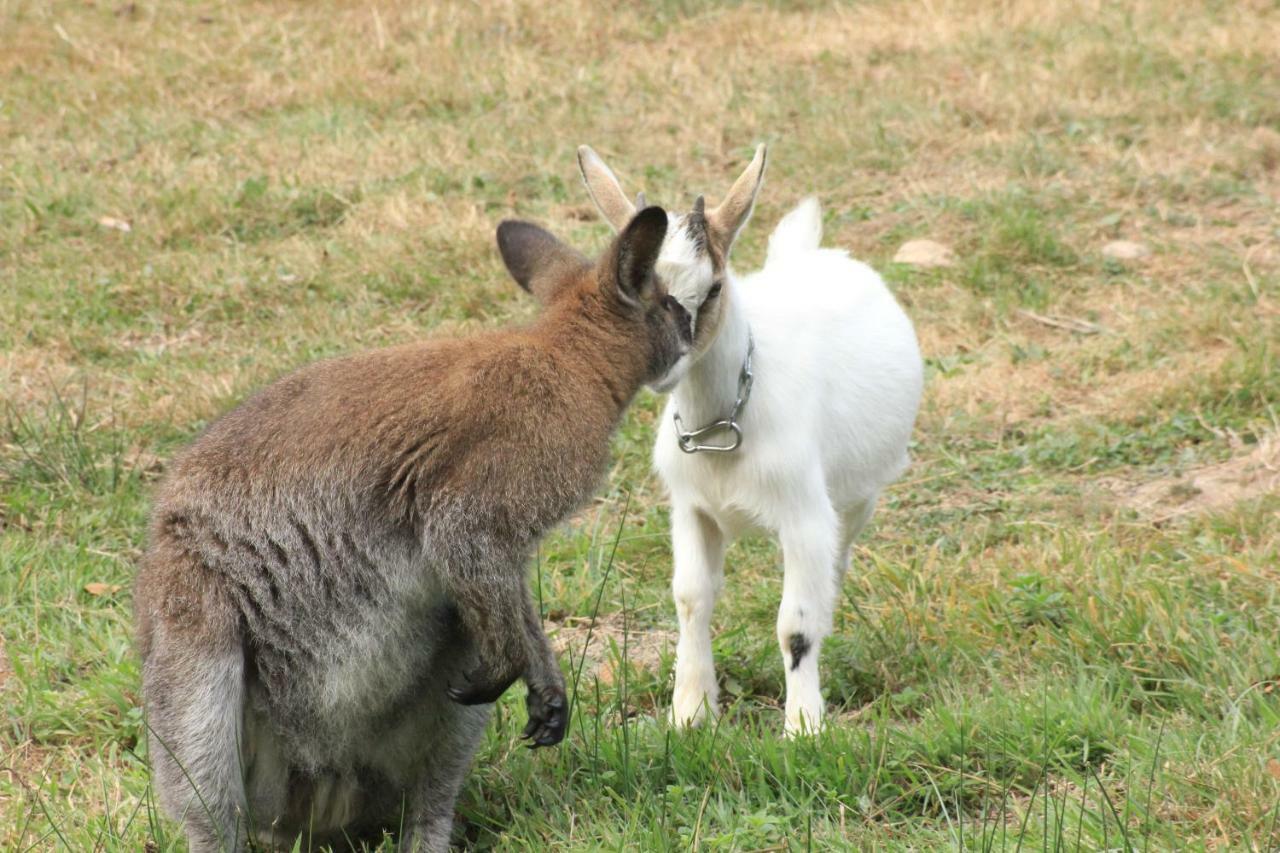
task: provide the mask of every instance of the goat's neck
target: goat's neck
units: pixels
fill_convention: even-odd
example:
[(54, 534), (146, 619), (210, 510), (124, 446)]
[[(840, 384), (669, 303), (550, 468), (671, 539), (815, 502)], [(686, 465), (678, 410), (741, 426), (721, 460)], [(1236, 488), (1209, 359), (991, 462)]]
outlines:
[(750, 336), (748, 319), (740, 297), (739, 286), (731, 271), (726, 271), (725, 282), (719, 299), (726, 300), (720, 329), (710, 345), (693, 364), (685, 377), (673, 391), (673, 397), (686, 429), (696, 429), (716, 420), (728, 417), (738, 396), (739, 380), (748, 349)]

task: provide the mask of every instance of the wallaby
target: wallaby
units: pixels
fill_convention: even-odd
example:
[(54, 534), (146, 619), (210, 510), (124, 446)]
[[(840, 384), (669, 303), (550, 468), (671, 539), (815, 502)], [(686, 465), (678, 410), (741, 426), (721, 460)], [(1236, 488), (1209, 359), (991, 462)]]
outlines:
[(527, 586), (526, 567), (540, 537), (588, 499), (606, 472), (611, 434), (642, 383), (660, 381), (691, 347), (689, 316), (652, 274), (669, 219), (660, 207), (639, 211), (596, 264), (529, 222), (504, 221), (496, 231), (499, 250), (512, 277), (546, 306), (532, 325), (390, 348), (313, 364), (279, 380), (220, 419), (175, 459), (156, 497), (149, 542), (136, 582), (135, 601), (154, 784), (164, 810), (184, 824), (193, 852), (375, 836), (400, 830), (402, 849), (444, 851), (449, 845), (455, 801), (495, 700), (518, 678), (528, 685), (526, 735), (536, 747), (560, 742), (570, 716), (563, 678)]

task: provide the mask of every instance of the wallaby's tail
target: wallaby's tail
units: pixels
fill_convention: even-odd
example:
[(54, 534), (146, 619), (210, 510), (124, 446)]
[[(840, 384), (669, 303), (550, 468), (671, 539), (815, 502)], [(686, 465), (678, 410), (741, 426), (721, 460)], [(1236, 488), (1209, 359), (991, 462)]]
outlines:
[(820, 206), (816, 197), (811, 196), (805, 199), (779, 222), (769, 239), (766, 263), (766, 267), (795, 255), (816, 250), (820, 245), (822, 234), (822, 219)]
[(234, 603), (226, 592), (210, 583), (196, 588), (199, 592), (186, 600), (181, 617), (164, 613), (158, 602), (164, 575), (198, 576), (194, 572), (207, 570), (194, 556), (179, 553), (173, 543), (161, 542), (145, 558), (136, 594), (142, 599), (143, 690), (154, 788), (164, 812), (185, 824), (191, 853), (243, 852), (249, 828), (244, 769), (254, 756), (243, 742), (245, 682), (243, 641)]

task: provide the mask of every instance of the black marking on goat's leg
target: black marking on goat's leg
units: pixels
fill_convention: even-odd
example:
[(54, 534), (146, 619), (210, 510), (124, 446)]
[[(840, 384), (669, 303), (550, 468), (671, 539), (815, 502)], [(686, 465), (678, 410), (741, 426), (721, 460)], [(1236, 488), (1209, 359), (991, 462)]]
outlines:
[(789, 647), (792, 659), (791, 664), (791, 670), (794, 671), (798, 668), (803, 658), (808, 654), (811, 649), (811, 644), (808, 638), (804, 635), (800, 633), (793, 633), (789, 639)]

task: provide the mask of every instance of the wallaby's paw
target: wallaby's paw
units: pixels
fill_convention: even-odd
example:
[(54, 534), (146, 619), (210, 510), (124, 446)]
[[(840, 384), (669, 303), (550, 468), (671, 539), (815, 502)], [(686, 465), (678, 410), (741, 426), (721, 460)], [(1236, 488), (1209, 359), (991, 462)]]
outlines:
[(463, 705), (471, 705), (490, 704), (497, 701), (511, 686), (517, 679), (517, 675), (502, 675), (495, 679), (492, 675), (474, 670), (464, 675), (461, 683), (448, 685), (447, 695), (453, 701)]
[(531, 741), (530, 748), (542, 747), (555, 745), (563, 739), (568, 727), (570, 712), (566, 695), (562, 686), (555, 685), (538, 689), (530, 688), (527, 699), (528, 723), (521, 736)]

